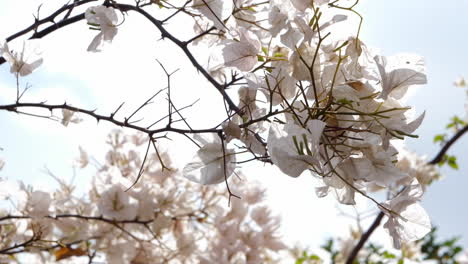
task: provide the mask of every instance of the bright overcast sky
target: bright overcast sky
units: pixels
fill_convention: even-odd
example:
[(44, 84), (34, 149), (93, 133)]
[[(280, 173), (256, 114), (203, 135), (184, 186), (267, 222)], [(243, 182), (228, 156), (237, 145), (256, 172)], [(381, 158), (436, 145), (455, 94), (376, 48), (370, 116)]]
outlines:
[[(97, 54), (84, 52), (96, 32), (88, 30), (84, 21), (46, 37), (43, 44), (45, 61), (43, 66), (29, 78), (22, 81), (24, 86), (28, 81), (32, 86), (24, 98), (25, 102), (47, 100), (50, 104), (67, 102), (90, 109), (96, 108), (103, 114), (110, 113), (124, 100), (128, 108), (121, 109), (128, 112), (167, 84), (155, 59), (159, 60), (172, 71), (188, 63), (180, 53), (173, 54), (169, 45), (156, 42), (158, 35), (156, 29), (134, 14), (126, 19), (112, 45), (106, 47), (104, 52)], [(400, 52), (417, 53), (426, 57), (429, 84), (417, 90), (409, 101), (409, 105), (415, 105), (418, 113), (426, 110), (426, 119), (418, 133), (421, 139), (409, 141), (412, 150), (432, 158), (439, 148), (431, 142), (434, 135), (444, 131), (444, 126), (454, 114), (463, 116), (464, 90), (452, 86), (453, 81), (460, 75), (468, 76), (466, 45), (468, 38), (464, 29), (468, 28), (468, 1), (460, 0), (434, 1), (430, 0), (365, 0), (357, 9), (365, 18), (361, 37), (367, 45), (381, 49), (386, 56)], [(86, 119), (83, 123), (65, 128), (58, 123), (4, 112), (0, 112), (1, 135), (0, 146), (4, 149), (0, 154), (7, 163), (0, 176), (21, 179), (30, 184), (48, 188), (50, 182), (42, 171), (46, 165), (55, 174), (72, 176), (74, 172), (71, 168), (72, 161), (78, 154), (78, 146), (82, 146), (97, 159), (103, 161), (105, 149), (105, 136), (112, 126)], [(291, 241), (299, 240), (305, 244), (316, 245), (323, 242), (325, 236), (345, 232), (349, 227), (336, 217), (339, 212), (332, 201), (316, 199), (310, 177), (295, 179), (280, 175), (268, 167), (260, 171), (248, 169), (247, 177), (257, 178), (268, 185), (272, 205), (283, 214), (285, 231)], [(464, 226), (468, 221), (465, 205), (468, 200), (468, 194), (465, 190), (468, 185), (468, 159), (465, 155), (468, 148), (467, 136), (451, 152), (458, 155), (460, 168), (457, 172), (443, 170), (446, 178), (430, 187), (424, 199), (424, 205), (444, 238), (463, 234), (463, 244), (468, 247), (468, 230)], [(4, 38), (32, 23), (32, 15), (41, 1), (33, 0), (26, 1), (2, 0), (0, 7), (0, 38)], [(213, 88), (196, 85), (198, 76), (189, 68), (182, 68), (173, 78), (175, 102), (180, 106), (191, 103), (202, 95), (212, 94), (209, 98), (220, 99)], [(15, 81), (6, 64), (0, 67), (0, 104), (9, 103), (15, 95)], [(92, 175), (92, 170), (76, 171), (78, 182), (87, 182)], [(157, 105), (144, 114), (152, 117), (158, 114)], [(206, 100), (199, 103), (200, 107), (190, 111), (204, 111), (202, 106), (213, 102)], [(192, 155), (180, 156), (178, 162), (182, 163)], [(211, 112), (209, 118), (202, 118), (203, 123), (214, 119)]]

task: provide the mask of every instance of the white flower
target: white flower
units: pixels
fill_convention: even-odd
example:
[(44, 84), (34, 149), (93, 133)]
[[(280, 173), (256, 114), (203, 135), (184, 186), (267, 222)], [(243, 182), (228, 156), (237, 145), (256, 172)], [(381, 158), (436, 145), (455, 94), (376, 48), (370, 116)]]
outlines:
[(103, 216), (111, 219), (120, 220), (131, 220), (136, 218), (138, 209), (138, 203), (136, 199), (135, 199), (125, 192), (120, 184), (115, 184), (103, 193), (101, 195), (97, 204), (99, 211)]
[(268, 20), (271, 26), (269, 29), (269, 31), (272, 35), (274, 38), (280, 32), (281, 32), (283, 28), (286, 28), (288, 21), (288, 14), (287, 10), (292, 10), (293, 8), (292, 4), (291, 3), (287, 1), (277, 0), (272, 0), (274, 1), (270, 1), (270, 9), (268, 13)]
[(28, 201), (26, 205), (26, 209), (31, 217), (41, 217), (49, 215), (49, 208), (51, 203), (51, 199), (50, 194), (42, 191), (33, 191), (29, 196)]
[(466, 82), (465, 78), (460, 76), (453, 84), (453, 85), (457, 87), (461, 87), (462, 88), (467, 86), (467, 82)]
[(390, 213), (386, 210), (384, 210), (388, 217), (388, 221), (384, 224), (384, 228), (389, 232), (393, 242), (393, 246), (397, 249), (401, 249), (401, 242), (411, 242), (420, 239), (430, 232), (431, 228), (431, 225), (429, 217), (423, 207), (418, 203), (423, 195), (423, 191), (417, 180), (414, 180), (411, 185), (407, 186), (401, 193), (394, 198), (382, 204), (385, 207), (390, 209), (393, 213)]
[(275, 65), (275, 67), (271, 73), (267, 75), (266, 80), (261, 84), (260, 91), (265, 94), (265, 96), (269, 101), (271, 96), (273, 105), (280, 104), (285, 99), (287, 100), (293, 98), (296, 94), (297, 89), (296, 86), (296, 80), (291, 75), (291, 68), (289, 64), (280, 62)]
[(426, 157), (417, 155), (417, 154), (404, 149), (399, 151), (399, 158), (396, 166), (403, 171), (407, 172), (409, 177), (402, 180), (411, 182), (415, 177), (421, 185), (422, 185), (423, 189), (434, 181), (440, 179), (441, 176), (436, 166), (429, 164)]
[(369, 144), (368, 148), (362, 151), (365, 156), (361, 158), (352, 158), (357, 173), (354, 177), (368, 182), (372, 182), (382, 187), (387, 187), (399, 180), (406, 177), (407, 173), (403, 172), (395, 166), (394, 161), (396, 159), (395, 155), (399, 152), (392, 146), (389, 146), (387, 150), (384, 150), (382, 146)]
[(75, 113), (76, 112), (72, 111), (66, 109), (62, 109), (62, 117), (63, 115), (61, 122), (63, 126), (67, 127), (69, 123), (74, 123), (76, 124), (81, 122), (83, 120), (80, 118), (75, 116), (73, 119), (73, 117)]
[(118, 17), (115, 9), (111, 7), (106, 7), (101, 5), (99, 6), (91, 7), (86, 10), (85, 15), (88, 24), (94, 27), (96, 27), (101, 31), (95, 37), (88, 47), (87, 51), (96, 52), (100, 52), (102, 47), (103, 41), (111, 43), (118, 31), (117, 26), (118, 21)]
[(161, 213), (158, 213), (156, 217), (152, 223), (152, 229), (155, 234), (159, 236), (163, 233), (161, 232), (167, 229), (170, 228), (173, 222), (171, 218), (167, 216), (160, 212)]
[(79, 147), (80, 157), (74, 161), (77, 163), (77, 164), (79, 168), (85, 168), (89, 163), (89, 157), (86, 151), (80, 146)]
[(290, 0), (294, 7), (298, 10), (303, 12), (309, 7), (311, 7), (311, 1), (309, 0)]
[(311, 167), (312, 165), (319, 166), (318, 160), (316, 156), (322, 132), (325, 126), (325, 123), (319, 120), (311, 120), (308, 124), (308, 130), (291, 123), (284, 125), (273, 124), (270, 129), (267, 143), (272, 162), (284, 173), (292, 177), (298, 177), (305, 170)]
[(178, 254), (179, 254), (185, 257), (189, 257), (197, 248), (197, 245), (195, 239), (193, 235), (189, 233), (185, 233), (178, 237), (177, 238), (176, 242), (178, 250)]
[(223, 130), (226, 136), (226, 139), (228, 142), (233, 139), (236, 138), (236, 139), (240, 139), (241, 135), (241, 128), (237, 124), (230, 120), (225, 122), (222, 125)]
[(257, 37), (251, 32), (241, 28), (240, 31), (240, 42), (234, 41), (227, 44), (223, 49), (224, 64), (228, 67), (235, 67), (244, 72), (249, 71), (254, 67), (258, 60), (257, 55), (261, 47), (261, 44)]
[(30, 74), (43, 63), (43, 58), (37, 58), (39, 54), (37, 48), (37, 44), (39, 40), (24, 40), (21, 52), (16, 52), (10, 49), (6, 41), (2, 44), (0, 41), (0, 56), (3, 56), (10, 65), (10, 73), (17, 73), (21, 76), (25, 76)]
[(377, 64), (381, 79), (382, 85), (382, 91), (380, 97), (386, 100), (389, 95), (397, 99), (402, 98), (410, 85), (419, 85), (426, 84), (427, 80), (425, 72), (425, 66), (424, 59), (418, 55), (410, 54), (402, 54), (390, 57), (378, 56), (374, 58)]
[(123, 264), (130, 263), (130, 262), (136, 255), (136, 248), (133, 242), (134, 241), (125, 241), (121, 240), (113, 239), (105, 249), (107, 263), (119, 264)]
[(234, 171), (235, 167), (236, 158), (233, 150), (226, 147), (226, 145), (222, 145), (218, 137), (213, 137), (209, 140), (201, 139), (203, 145), (197, 152), (190, 163), (187, 164), (183, 169), (183, 176), (192, 181), (203, 184), (216, 184), (221, 182), (230, 177)]
[(233, 2), (224, 0), (194, 0), (193, 7), (199, 11), (207, 18), (214, 23), (214, 25), (217, 29), (222, 30), (226, 28), (223, 21), (228, 18), (231, 14), (233, 10)]
[[(304, 43), (295, 51), (291, 57), (291, 63), (293, 67), (293, 72), (292, 76), (298, 80), (311, 80), (311, 74), (308, 67), (311, 67), (314, 61), (313, 69), (316, 76), (320, 76), (321, 65), (318, 57), (316, 57), (314, 63), (315, 52), (317, 47), (308, 45)], [(318, 93), (321, 91), (317, 91)]]

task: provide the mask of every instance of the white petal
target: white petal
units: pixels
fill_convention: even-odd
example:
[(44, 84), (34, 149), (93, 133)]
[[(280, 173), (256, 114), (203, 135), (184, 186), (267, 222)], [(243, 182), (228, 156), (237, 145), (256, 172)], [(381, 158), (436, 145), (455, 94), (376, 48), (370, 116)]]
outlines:
[(228, 149), (224, 149), (226, 154), (224, 158), (221, 144), (209, 143), (202, 147), (193, 158), (192, 162), (188, 163), (183, 169), (183, 176), (192, 181), (202, 184), (216, 184), (222, 182), (231, 176), (235, 168), (235, 162), (236, 160), (232, 150)]
[(196, 9), (200, 11), (204, 16), (213, 22), (215, 27), (220, 30), (224, 30), (226, 27), (223, 21), (230, 16), (233, 10), (233, 1), (217, 0), (196, 0), (193, 5)]
[(410, 134), (414, 132), (421, 124), (424, 119), (425, 115), (425, 110), (420, 116), (406, 125), (402, 130), (404, 132), (408, 134)]
[(381, 98), (386, 99), (390, 95), (396, 99), (400, 99), (406, 92), (407, 88), (411, 85), (419, 85), (427, 83), (423, 58), (419, 56), (410, 54), (406, 54), (402, 55), (398, 55), (390, 57), (377, 56), (374, 58), (377, 64), (379, 72), (381, 76), (382, 87)]
[(87, 49), (88, 52), (97, 52), (101, 51), (100, 47), (102, 46), (103, 36), (104, 38), (102, 31), (95, 36), (90, 44)]
[[(318, 149), (319, 140), (325, 124), (319, 120), (311, 120), (309, 124), (310, 131), (291, 123), (289, 123), (284, 126), (273, 124), (270, 128), (268, 142), (267, 141), (270, 156), (274, 164), (277, 165), (282, 172), (292, 177), (297, 177), (305, 170), (313, 166), (320, 166), (316, 156)], [(299, 148), (302, 141), (303, 153), (301, 154)]]

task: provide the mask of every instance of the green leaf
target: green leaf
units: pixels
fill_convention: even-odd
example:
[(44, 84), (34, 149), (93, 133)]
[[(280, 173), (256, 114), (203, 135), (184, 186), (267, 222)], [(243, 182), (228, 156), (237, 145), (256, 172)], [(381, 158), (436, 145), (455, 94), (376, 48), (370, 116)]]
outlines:
[(433, 140), (434, 143), (441, 141), (439, 142), (444, 142), (445, 140), (446, 134), (436, 134)]
[(333, 243), (334, 243), (333, 239), (328, 239), (326, 243), (327, 244), (322, 245), (321, 248), (331, 253), (333, 250)]
[(393, 254), (388, 252), (389, 251), (384, 251), (382, 254), (383, 257), (387, 259), (394, 259), (397, 257)]
[(346, 98), (343, 98), (337, 101), (337, 102), (345, 105), (350, 104), (352, 104), (352, 101), (347, 100)]
[(262, 62), (265, 61), (263, 56), (259, 55), (257, 55), (257, 57), (258, 61)]
[(456, 170), (460, 169), (459, 168), (457, 163), (456, 158), (455, 156), (448, 156), (447, 160), (447, 164), (452, 168)]
[(273, 57), (278, 58), (284, 57), (284, 54), (279, 52), (277, 52), (273, 54)]
[(320, 257), (316, 255), (312, 254), (314, 255), (310, 255), (309, 258), (309, 260), (320, 260)]

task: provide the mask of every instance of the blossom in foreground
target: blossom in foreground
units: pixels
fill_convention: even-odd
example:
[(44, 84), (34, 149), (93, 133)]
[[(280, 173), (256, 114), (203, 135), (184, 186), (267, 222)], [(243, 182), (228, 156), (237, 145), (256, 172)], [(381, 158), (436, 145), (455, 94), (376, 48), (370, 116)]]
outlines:
[(203, 145), (197, 152), (193, 159), (183, 169), (183, 174), (185, 178), (201, 184), (217, 184), (229, 178), (234, 173), (236, 158), (232, 149), (228, 149), (225, 144), (223, 145), (218, 137), (214, 136), (208, 139), (197, 137)]
[(402, 54), (389, 57), (377, 56), (375, 58), (381, 78), (382, 84), (382, 89), (381, 98), (386, 99), (390, 95), (399, 100), (406, 92), (409, 86), (426, 84), (427, 80), (425, 72), (425, 66), (423, 58), (420, 56), (412, 54)]
[(384, 226), (384, 228), (388, 231), (393, 241), (393, 245), (396, 249), (400, 249), (403, 242), (411, 242), (420, 239), (431, 231), (431, 225), (429, 217), (423, 207), (419, 203), (423, 193), (421, 186), (415, 179), (411, 185), (407, 186), (403, 191), (394, 198), (382, 204), (382, 206), (391, 210), (391, 212), (384, 209), (383, 212), (387, 213), (388, 219)]
[(195, 0), (192, 6), (196, 9), (212, 22), (217, 29), (222, 30), (226, 28), (223, 21), (231, 15), (233, 8), (233, 1), (217, 0)]
[(38, 58), (39, 54), (37, 50), (37, 44), (38, 40), (24, 40), (22, 48), (20, 52), (12, 50), (9, 47), (8, 42), (5, 41), (4, 43), (0, 42), (0, 56), (3, 56), (10, 65), (10, 72), (17, 74), (22, 77), (30, 74), (42, 64), (43, 60), (42, 58)]
[(271, 126), (268, 139), (268, 146), (273, 163), (284, 173), (292, 177), (297, 177), (302, 174), (303, 171), (313, 166), (320, 166), (317, 158), (319, 141), (326, 123), (319, 120), (313, 120), (309, 122), (308, 130), (294, 124), (289, 123), (284, 126), (275, 125)]
[(99, 6), (91, 7), (86, 10), (85, 15), (88, 24), (92, 26), (94, 30), (95, 29), (101, 30), (94, 38), (90, 44), (87, 50), (93, 52), (97, 52), (101, 51), (104, 42), (111, 42), (116, 35), (118, 31), (117, 26), (118, 21), (118, 17), (115, 9), (111, 7), (106, 7), (101, 5)]
[(234, 41), (227, 43), (223, 50), (224, 61), (225, 66), (231, 67), (235, 67), (242, 71), (248, 72), (254, 67), (257, 62), (257, 54), (260, 50), (261, 46), (260, 42), (254, 34), (242, 28), (240, 30), (240, 41)]

